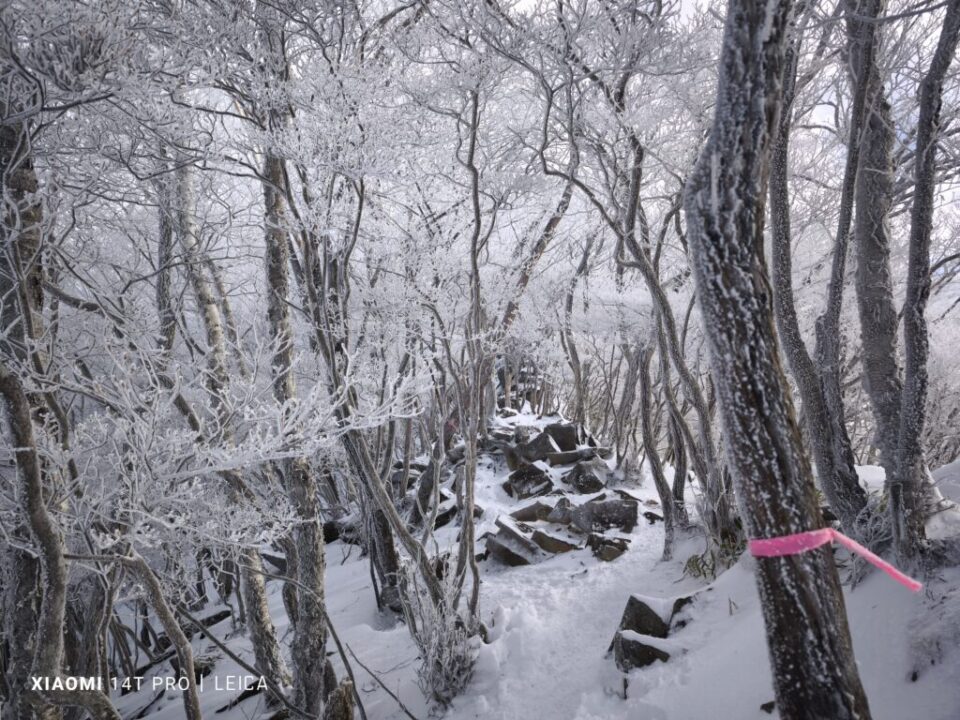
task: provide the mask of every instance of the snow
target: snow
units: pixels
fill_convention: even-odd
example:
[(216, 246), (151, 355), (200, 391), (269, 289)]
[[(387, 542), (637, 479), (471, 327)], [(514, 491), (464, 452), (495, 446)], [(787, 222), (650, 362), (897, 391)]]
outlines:
[[(481, 718), (583, 720), (702, 720), (706, 718), (773, 718), (759, 707), (774, 699), (760, 607), (749, 556), (709, 584), (683, 574), (683, 561), (704, 549), (700, 538), (681, 538), (673, 562), (661, 562), (663, 526), (642, 521), (632, 533), (629, 552), (611, 563), (598, 562), (587, 549), (562, 554), (535, 565), (508, 569), (490, 560), (482, 562), (481, 614), (489, 630), (489, 644), (481, 645), (472, 682), (446, 713), (448, 720)], [(960, 716), (960, 655), (955, 651), (960, 635), (959, 573), (949, 575), (920, 595), (912, 594), (880, 573), (872, 573), (854, 589), (845, 592), (857, 660), (875, 720), (954, 720)], [(375, 609), (368, 561), (353, 547), (336, 542), (328, 546), (327, 599), (330, 616), (340, 637), (417, 718), (428, 718), (432, 712), (416, 684), (417, 652), (403, 624)], [(674, 630), (668, 639), (651, 641), (671, 654), (671, 660), (632, 671), (626, 684), (607, 652), (629, 595), (638, 594), (666, 619), (673, 598), (697, 592), (695, 603), (684, 610), (685, 626)], [(477, 502), (486, 509), (477, 536), (493, 528), (497, 515), (534, 501), (512, 501), (499, 487), (509, 470), (482, 460), (478, 474)], [(352, 663), (368, 720), (391, 720), (408, 717), (368, 673)], [(261, 698), (255, 697), (220, 715), (223, 720), (264, 717)], [(170, 693), (148, 718), (174, 720), (182, 717), (179, 695)], [(277, 582), (268, 585), (278, 631), (286, 643), (290, 640)], [(206, 689), (201, 696), (205, 716), (227, 703), (236, 693)], [(116, 700), (125, 718), (151, 698), (146, 690)], [(228, 637), (231, 649), (250, 659), (252, 655), (246, 638)], [(450, 525), (437, 533), (440, 549), (453, 545), (457, 530)], [(643, 501), (656, 498), (650, 479), (631, 491)], [(234, 663), (224, 660), (217, 665), (216, 675), (244, 674)], [(213, 652), (205, 639), (193, 640), (198, 653)], [(863, 479), (872, 487), (878, 480), (875, 470), (866, 468)], [(511, 419), (511, 424), (546, 424), (522, 417)], [(226, 622), (214, 627), (221, 639), (230, 625)], [(338, 676), (343, 674), (342, 662), (334, 655)]]

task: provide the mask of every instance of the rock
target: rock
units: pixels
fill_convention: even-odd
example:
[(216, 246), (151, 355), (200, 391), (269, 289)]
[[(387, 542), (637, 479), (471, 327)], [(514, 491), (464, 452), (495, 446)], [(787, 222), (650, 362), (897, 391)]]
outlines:
[(513, 566), (532, 564), (545, 558), (543, 551), (525, 533), (529, 531), (529, 527), (517, 522), (508, 516), (501, 515), (496, 521), (498, 531), (496, 535), (488, 536), (486, 542), (487, 551), (495, 558), (506, 564)]
[(538, 467), (533, 465), (524, 465), (511, 473), (502, 485), (503, 489), (514, 499), (524, 499), (544, 495), (553, 489), (552, 482), (546, 473)]
[(667, 662), (670, 657), (669, 653), (643, 641), (642, 637), (630, 631), (618, 631), (615, 636), (613, 644), (614, 657), (617, 667), (624, 672), (628, 672), (633, 669), (650, 665), (657, 661)]
[(604, 459), (610, 459), (613, 455), (613, 449), (608, 447), (596, 447), (595, 450), (598, 456)]
[(548, 435), (554, 440), (561, 451), (565, 452), (576, 451), (580, 440), (580, 431), (577, 425), (567, 423), (555, 423), (546, 426), (543, 432)]
[(646, 635), (656, 638), (666, 638), (670, 628), (659, 613), (655, 611), (640, 597), (633, 595), (628, 600), (618, 630), (628, 630), (642, 635)]
[(638, 502), (624, 499), (612, 499), (598, 502), (589, 502), (572, 509), (570, 516), (570, 520), (573, 525), (586, 533), (593, 532), (601, 532), (609, 529), (616, 528), (626, 533), (632, 532), (637, 523), (638, 513)]
[(554, 507), (539, 501), (533, 503), (510, 513), (511, 517), (517, 520), (524, 522), (546, 521)]
[(563, 477), (563, 481), (571, 485), (577, 492), (585, 494), (598, 492), (605, 487), (609, 471), (605, 462), (599, 458), (577, 462), (575, 466)]
[(688, 623), (690, 617), (676, 617), (687, 607), (693, 604), (694, 596), (677, 597), (672, 606), (670, 623), (671, 629), (679, 629), (685, 627)]
[(442, 528), (451, 522), (457, 514), (457, 506), (455, 501), (448, 500), (441, 503), (437, 512), (434, 527), (436, 529)]
[(328, 521), (323, 523), (324, 542), (328, 543), (338, 539), (342, 542), (347, 544), (362, 545), (361, 534), (355, 523), (345, 519)]
[(547, 516), (546, 520), (553, 523), (562, 524), (570, 524), (572, 512), (572, 505), (569, 499), (563, 497), (558, 500)]
[(460, 444), (451, 448), (451, 449), (447, 451), (446, 456), (447, 460), (452, 464), (456, 464), (462, 461), (465, 457), (466, 449), (464, 445)]
[(596, 456), (596, 451), (591, 448), (586, 448), (577, 450), (548, 454), (545, 459), (551, 466), (566, 465), (575, 463), (582, 460), (590, 460)]
[(768, 714), (772, 714), (776, 706), (775, 699), (761, 704), (760, 709), (764, 712)]
[(651, 525), (657, 522), (661, 522), (665, 519), (660, 515), (651, 511), (646, 511), (642, 514), (648, 521)]
[(513, 430), (509, 428), (496, 428), (489, 431), (488, 436), (490, 439), (506, 443), (513, 443), (515, 440), (515, 434)]
[(500, 408), (498, 413), (501, 417), (506, 418), (514, 417), (518, 415), (518, 411), (512, 408), (504, 407)]
[(517, 446), (517, 452), (525, 459), (530, 462), (542, 461), (546, 459), (548, 455), (560, 452), (560, 450), (551, 436), (545, 433), (541, 433), (532, 440)]
[(630, 540), (618, 538), (608, 538), (592, 532), (587, 539), (587, 546), (591, 548), (594, 556), (603, 561), (609, 562), (624, 554), (628, 548)]
[(514, 428), (514, 441), (519, 444), (522, 444), (527, 442), (540, 431), (534, 426), (523, 425), (519, 425)]
[(536, 560), (523, 552), (513, 548), (498, 539), (497, 536), (491, 535), (486, 538), (486, 549), (489, 556), (509, 566), (520, 566), (532, 564)]
[(568, 552), (573, 550), (580, 549), (579, 545), (569, 542), (552, 534), (543, 531), (539, 529), (535, 529), (532, 535), (532, 540), (542, 549), (548, 552), (556, 554)]

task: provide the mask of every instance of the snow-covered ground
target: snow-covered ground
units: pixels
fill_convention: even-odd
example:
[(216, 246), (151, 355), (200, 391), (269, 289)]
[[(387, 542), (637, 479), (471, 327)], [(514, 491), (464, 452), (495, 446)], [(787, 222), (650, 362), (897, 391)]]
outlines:
[[(759, 604), (749, 558), (745, 558), (697, 595), (690, 623), (670, 635), (671, 660), (631, 672), (624, 699), (624, 681), (607, 652), (629, 594), (671, 598), (703, 589), (705, 583), (683, 574), (683, 561), (704, 549), (701, 540), (687, 537), (676, 550), (674, 562), (661, 562), (662, 524), (650, 525), (641, 518), (626, 554), (610, 563), (599, 562), (585, 549), (559, 555), (535, 566), (505, 567), (490, 559), (482, 562), (481, 616), (490, 630), (491, 642), (480, 647), (474, 679), (445, 715), (450, 720), (477, 718), (581, 720), (702, 720), (706, 718), (770, 718), (760, 706), (774, 699)], [(956, 588), (960, 587), (960, 572), (951, 572), (918, 596), (875, 572), (845, 594), (858, 662), (875, 720), (955, 720), (960, 717), (960, 656)], [(327, 597), (329, 611), (338, 635), (418, 719), (432, 715), (416, 682), (417, 652), (403, 624), (376, 611), (367, 561), (357, 548), (337, 542), (328, 546)], [(496, 516), (526, 503), (510, 500), (499, 486), (508, 471), (492, 464), (480, 466), (477, 500), (486, 511), (477, 536), (491, 528)], [(368, 720), (408, 717), (404, 710), (355, 662), (354, 669)], [(238, 692), (215, 690), (212, 676), (206, 679), (202, 698), (205, 715), (211, 717)], [(170, 720), (183, 717), (179, 696), (169, 691), (145, 717)], [(254, 697), (215, 717), (231, 720), (261, 716), (263, 698)], [(157, 692), (146, 689), (118, 700), (125, 717), (133, 717)], [(269, 585), (279, 633), (289, 641), (278, 583)], [(241, 635), (228, 639), (233, 651), (250, 658), (249, 643)], [(217, 665), (214, 675), (243, 674), (235, 664), (225, 659)], [(634, 491), (643, 500), (656, 498), (649, 480)], [(438, 542), (453, 545), (455, 527), (438, 532)], [(199, 655), (216, 652), (205, 638), (194, 641)], [(221, 639), (229, 632), (229, 621), (214, 628)], [(343, 670), (339, 657), (333, 656), (339, 675)], [(940, 638), (940, 648), (925, 639)], [(876, 481), (872, 468), (863, 474)]]

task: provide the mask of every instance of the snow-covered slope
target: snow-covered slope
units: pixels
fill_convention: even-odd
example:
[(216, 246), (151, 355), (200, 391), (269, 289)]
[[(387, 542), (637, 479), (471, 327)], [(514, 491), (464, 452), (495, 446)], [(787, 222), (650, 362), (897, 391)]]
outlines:
[[(612, 562), (600, 562), (586, 549), (561, 554), (535, 565), (508, 568), (491, 559), (482, 562), (481, 616), (489, 628), (490, 643), (481, 647), (472, 684), (445, 714), (451, 720), (479, 718), (581, 720), (702, 720), (706, 718), (774, 718), (760, 707), (773, 699), (763, 624), (749, 557), (708, 585), (683, 574), (683, 561), (704, 549), (699, 538), (682, 539), (672, 562), (661, 562), (662, 525), (641, 521), (630, 537), (630, 551)], [(936, 600), (960, 585), (960, 572), (945, 577), (925, 594), (915, 595), (875, 572), (846, 595), (858, 663), (876, 720), (955, 720), (960, 717), (960, 654), (953, 645), (932, 649), (922, 639), (931, 635), (956, 639), (960, 633), (948, 609), (958, 602)], [(416, 683), (417, 652), (402, 623), (375, 608), (368, 561), (352, 546), (336, 542), (328, 546), (327, 597), (330, 615), (340, 638), (418, 719), (432, 714)], [(629, 595), (671, 598), (699, 591), (690, 613), (691, 621), (668, 638), (672, 659), (630, 672), (627, 685), (607, 651)], [(493, 463), (480, 463), (477, 498), (486, 511), (478, 535), (491, 528), (497, 515), (530, 502), (511, 500), (499, 486), (508, 472)], [(409, 717), (396, 701), (357, 663), (352, 663), (368, 720)], [(261, 697), (253, 697), (218, 715), (213, 714), (238, 693), (215, 690), (208, 676), (202, 698), (205, 715), (229, 720), (265, 716)], [(178, 694), (169, 693), (144, 716), (160, 720), (174, 720), (183, 716)], [(157, 693), (146, 688), (118, 700), (125, 717), (132, 717)], [(229, 637), (229, 620), (212, 629), (237, 652), (250, 659), (250, 644), (241, 636)], [(289, 641), (278, 583), (268, 585), (279, 632)], [(231, 660), (219, 661), (214, 675), (243, 674)], [(453, 545), (456, 529), (451, 525), (438, 532), (439, 546)], [(656, 498), (649, 481), (632, 491), (643, 501)], [(204, 638), (193, 641), (199, 655), (216, 652)], [(333, 656), (339, 675), (344, 671), (340, 659)]]

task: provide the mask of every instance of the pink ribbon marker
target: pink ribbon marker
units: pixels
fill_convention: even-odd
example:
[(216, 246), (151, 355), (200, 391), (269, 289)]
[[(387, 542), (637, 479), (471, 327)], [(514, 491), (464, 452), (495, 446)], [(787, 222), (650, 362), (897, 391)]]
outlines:
[(903, 573), (865, 547), (843, 534), (831, 528), (824, 528), (801, 533), (766, 539), (750, 539), (747, 546), (754, 557), (779, 557), (797, 554), (817, 548), (832, 541), (836, 541), (851, 551), (859, 555), (913, 592), (917, 592), (923, 587), (921, 583)]

